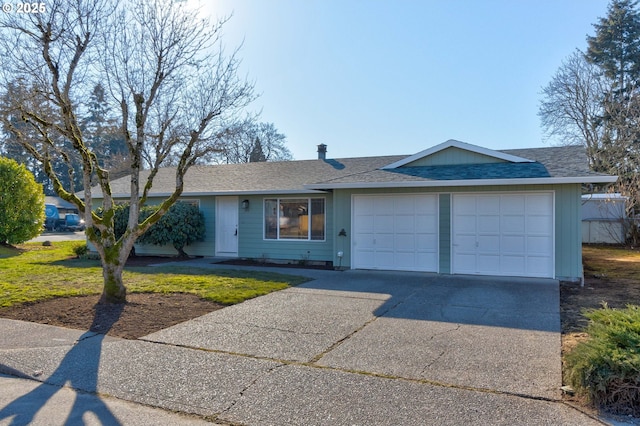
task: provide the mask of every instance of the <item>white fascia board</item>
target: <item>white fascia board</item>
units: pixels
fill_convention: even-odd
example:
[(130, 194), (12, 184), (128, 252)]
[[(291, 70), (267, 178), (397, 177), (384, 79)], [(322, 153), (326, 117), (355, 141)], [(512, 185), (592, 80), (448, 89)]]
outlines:
[[(303, 189), (301, 190), (272, 190), (250, 191), (227, 191), (205, 192), (183, 192), (179, 197), (190, 197), (213, 196), (223, 196), (246, 195), (259, 195), (282, 194), (299, 194), (303, 195), (314, 194), (323, 194), (327, 192), (321, 189)], [(147, 198), (166, 198), (172, 195), (172, 193), (150, 193)], [(122, 193), (120, 194), (112, 194), (112, 198), (129, 198), (129, 194)], [(102, 193), (98, 196), (93, 196), (92, 199), (102, 199)]]
[(459, 141), (455, 140), (449, 140), (445, 142), (393, 163), (386, 166), (382, 167), (383, 170), (388, 169), (394, 169), (405, 165), (443, 150), (452, 147), (480, 154), (510, 162), (518, 163), (533, 162), (532, 160), (512, 155), (507, 154), (497, 151)]
[(377, 188), (397, 188), (438, 187), (480, 186), (534, 185), (569, 184), (600, 183), (613, 183), (617, 181), (618, 176), (586, 176), (584, 177), (540, 178), (516, 179), (488, 179), (466, 180), (448, 180), (426, 181), (392, 182), (381, 182), (341, 183), (327, 185), (317, 184), (309, 185), (305, 185), (306, 188), (313, 189), (354, 189)]

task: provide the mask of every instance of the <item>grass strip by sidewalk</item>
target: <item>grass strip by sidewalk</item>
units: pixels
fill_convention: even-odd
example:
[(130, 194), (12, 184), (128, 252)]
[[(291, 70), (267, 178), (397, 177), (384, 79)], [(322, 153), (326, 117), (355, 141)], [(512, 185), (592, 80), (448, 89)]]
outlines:
[[(17, 250), (11, 248), (0, 246), (0, 307), (4, 307), (58, 297), (101, 294), (102, 288), (102, 269), (99, 261), (74, 258), (73, 247), (83, 244), (78, 242), (60, 242), (47, 247), (37, 243), (30, 243), (19, 246)], [(233, 304), (308, 281), (304, 277), (265, 272), (233, 270), (216, 270), (178, 267), (174, 265), (163, 267), (125, 267), (124, 279), (129, 293), (188, 293), (223, 304)]]

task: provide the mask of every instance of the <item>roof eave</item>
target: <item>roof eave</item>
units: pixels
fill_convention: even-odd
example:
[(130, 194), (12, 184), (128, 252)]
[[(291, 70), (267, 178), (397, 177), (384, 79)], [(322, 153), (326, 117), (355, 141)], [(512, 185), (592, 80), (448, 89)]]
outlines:
[(315, 184), (305, 185), (305, 188), (312, 189), (355, 189), (378, 188), (397, 188), (408, 187), (412, 188), (427, 187), (450, 187), (473, 186), (495, 186), (528, 185), (575, 184), (598, 183), (613, 183), (617, 181), (618, 176), (579, 176), (577, 177), (526, 178), (510, 179), (484, 179), (462, 180), (429, 180), (397, 182), (367, 182), (345, 183), (323, 184)]
[[(180, 196), (181, 198), (190, 197), (215, 196), (232, 196), (239, 195), (237, 196), (280, 194), (303, 195), (325, 193), (326, 191), (319, 189), (306, 189), (294, 190), (258, 190), (236, 191), (188, 192), (183, 192)], [(172, 195), (172, 193), (153, 193), (149, 194), (149, 198), (166, 198)], [(129, 198), (130, 194), (126, 193), (115, 193), (111, 195), (114, 198)], [(97, 195), (93, 195), (91, 199), (103, 199), (102, 194)]]

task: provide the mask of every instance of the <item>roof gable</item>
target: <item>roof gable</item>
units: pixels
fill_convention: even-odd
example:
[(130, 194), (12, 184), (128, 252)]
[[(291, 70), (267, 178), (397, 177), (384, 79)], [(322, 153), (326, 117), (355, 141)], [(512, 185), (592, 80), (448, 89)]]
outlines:
[(551, 177), (548, 171), (542, 164), (535, 162), (525, 162), (515, 163), (503, 161), (498, 163), (481, 163), (448, 165), (409, 167), (401, 167), (388, 171), (430, 180), (434, 180), (449, 181), (453, 180), (508, 179), (545, 178)]
[(450, 140), (396, 162), (386, 165), (381, 169), (386, 170), (396, 169), (404, 167), (443, 166), (447, 166), (477, 164), (487, 164), (508, 162), (513, 163), (528, 163), (533, 161), (531, 160), (501, 152), (454, 140)]

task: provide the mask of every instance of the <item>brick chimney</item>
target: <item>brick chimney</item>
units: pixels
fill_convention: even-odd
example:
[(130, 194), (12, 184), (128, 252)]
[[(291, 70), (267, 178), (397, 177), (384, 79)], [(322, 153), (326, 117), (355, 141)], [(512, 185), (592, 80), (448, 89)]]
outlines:
[(326, 160), (327, 145), (323, 144), (321, 144), (317, 146), (318, 148), (317, 153), (318, 151), (318, 159), (322, 160)]

